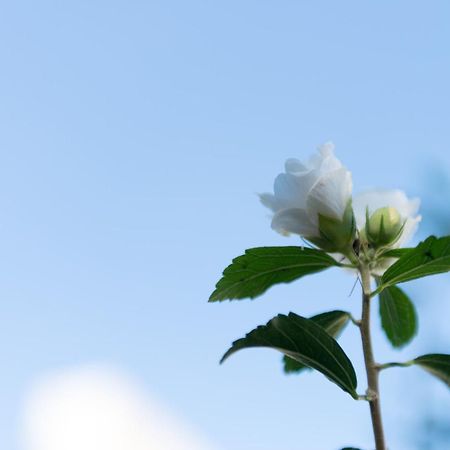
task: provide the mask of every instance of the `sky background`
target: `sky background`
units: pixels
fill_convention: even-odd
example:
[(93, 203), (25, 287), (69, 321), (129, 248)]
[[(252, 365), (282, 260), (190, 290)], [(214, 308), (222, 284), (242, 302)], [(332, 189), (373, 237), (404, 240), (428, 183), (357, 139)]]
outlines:
[[(436, 168), (446, 175), (450, 167), (448, 134), (450, 115), (450, 4), (446, 1), (419, 2), (301, 1), (17, 1), (0, 3), (0, 325), (0, 447), (20, 450), (21, 418), (28, 391), (36, 378), (60, 369), (103, 363), (127, 373), (222, 450), (337, 449), (348, 444), (370, 450), (372, 439), (367, 404), (353, 400), (318, 373), (284, 377), (278, 354), (265, 350), (241, 352), (219, 367), (218, 361), (231, 342), (278, 313), (294, 312), (306, 316), (331, 309), (348, 309), (359, 315), (359, 292), (349, 296), (355, 279), (336, 270), (271, 289), (263, 298), (208, 305), (207, 300), (224, 267), (247, 247), (297, 244), (299, 240), (282, 238), (271, 230), (267, 211), (259, 204), (256, 193), (270, 190), (287, 157), (307, 158), (319, 144), (332, 139), (337, 155), (352, 172), (355, 193), (369, 187), (401, 188), (435, 210), (449, 209), (443, 179), (428, 175)], [(411, 450), (424, 413), (448, 414), (450, 403), (447, 387), (416, 368), (386, 371), (381, 378), (386, 433), (392, 450)], [(375, 332), (375, 350), (379, 360), (406, 359), (423, 353), (448, 352), (449, 275), (413, 282), (405, 288), (413, 296), (420, 313), (420, 335), (398, 356), (379, 332)], [(340, 342), (359, 370), (359, 391), (365, 390), (358, 333), (349, 325)], [(436, 230), (430, 217), (425, 216), (420, 238)]]

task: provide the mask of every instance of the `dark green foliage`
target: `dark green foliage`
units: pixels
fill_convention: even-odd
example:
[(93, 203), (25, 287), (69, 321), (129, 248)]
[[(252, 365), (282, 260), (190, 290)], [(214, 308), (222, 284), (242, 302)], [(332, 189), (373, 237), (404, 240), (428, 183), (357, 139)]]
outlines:
[(450, 388), (450, 355), (446, 354), (427, 354), (414, 359), (413, 362), (414, 364), (419, 366), (443, 381)]
[(243, 338), (233, 342), (232, 347), (226, 352), (221, 361), (222, 362), (234, 353), (245, 348), (260, 347), (272, 348), (307, 366), (319, 371), (353, 397), (358, 398), (356, 391), (357, 381), (355, 372), (352, 363), (337, 342), (321, 327), (311, 320), (292, 313), (288, 315), (278, 315), (265, 325), (257, 327)]
[[(328, 334), (334, 338), (337, 338), (350, 320), (350, 315), (348, 312), (336, 310), (319, 314), (312, 317), (310, 319), (323, 328)], [(309, 367), (285, 355), (283, 358), (284, 369), (285, 373), (297, 373)]]
[(380, 301), (379, 308), (381, 319), (382, 327), (388, 339), (393, 347), (399, 348), (410, 342), (417, 332), (417, 316), (414, 306), (404, 291), (395, 286), (389, 286), (380, 293)]
[(318, 272), (330, 267), (340, 265), (332, 257), (320, 250), (298, 247), (260, 247), (246, 250), (245, 254), (234, 259), (232, 263), (224, 270), (223, 274), (209, 300), (210, 302), (226, 300), (249, 298), (255, 298), (263, 293), (274, 284), (290, 282), (303, 276)]
[(431, 275), (450, 271), (450, 236), (439, 238), (431, 236), (422, 242), (415, 248), (404, 253), (384, 274), (381, 278), (381, 284), (379, 290), (396, 284)]

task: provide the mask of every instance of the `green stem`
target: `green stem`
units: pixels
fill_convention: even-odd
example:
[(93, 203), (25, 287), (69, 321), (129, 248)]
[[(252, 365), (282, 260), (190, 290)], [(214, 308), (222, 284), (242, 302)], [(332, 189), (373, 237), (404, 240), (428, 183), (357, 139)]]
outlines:
[(363, 289), (362, 300), (362, 315), (360, 324), (360, 328), (368, 386), (367, 395), (370, 408), (372, 423), (376, 446), (376, 450), (386, 450), (382, 421), (380, 402), (380, 397), (378, 379), (379, 372), (375, 363), (373, 353), (371, 340), (370, 323), (371, 277), (369, 268), (366, 265), (362, 264), (359, 269), (361, 276), (361, 280)]

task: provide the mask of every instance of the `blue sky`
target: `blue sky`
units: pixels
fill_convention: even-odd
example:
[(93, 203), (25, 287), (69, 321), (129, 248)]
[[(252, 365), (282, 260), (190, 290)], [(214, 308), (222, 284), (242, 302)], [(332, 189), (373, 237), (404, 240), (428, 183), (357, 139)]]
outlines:
[[(450, 85), (448, 1), (402, 2), (202, 1), (16, 1), (0, 6), (0, 248), (0, 356), (0, 439), (4, 448), (16, 449), (18, 419), (25, 389), (36, 376), (59, 367), (102, 361), (129, 372), (223, 448), (239, 450), (287, 448), (332, 449), (348, 444), (370, 446), (371, 439), (367, 406), (353, 401), (316, 373), (300, 378), (282, 376), (278, 355), (263, 350), (241, 353), (219, 368), (218, 360), (231, 341), (280, 312), (294, 311), (305, 316), (332, 308), (359, 310), (358, 295), (348, 297), (354, 279), (334, 271), (291, 285), (276, 287), (255, 302), (205, 303), (223, 268), (246, 248), (265, 245), (295, 245), (295, 239), (287, 240), (271, 231), (266, 212), (254, 193), (270, 190), (287, 157), (305, 158), (322, 142), (333, 139), (338, 157), (352, 170), (355, 191), (374, 186), (405, 189), (411, 195), (431, 194), (426, 188), (428, 168), (436, 166), (447, 172), (450, 165), (448, 137)], [(394, 449), (410, 449), (407, 433), (415, 424), (412, 410), (431, 392), (442, 410), (450, 406), (446, 388), (434, 384), (420, 393), (405, 393), (406, 386), (430, 386), (426, 374), (397, 370), (382, 378), (388, 435)], [(436, 293), (418, 304), (426, 317), (416, 342), (402, 354), (407, 357), (426, 351), (448, 351), (448, 334), (432, 339), (439, 320), (428, 311), (440, 311), (438, 292), (448, 288), (448, 278), (415, 282), (417, 296)], [(341, 344), (360, 363), (358, 334), (348, 329)], [(383, 358), (397, 358), (377, 332), (376, 352)]]

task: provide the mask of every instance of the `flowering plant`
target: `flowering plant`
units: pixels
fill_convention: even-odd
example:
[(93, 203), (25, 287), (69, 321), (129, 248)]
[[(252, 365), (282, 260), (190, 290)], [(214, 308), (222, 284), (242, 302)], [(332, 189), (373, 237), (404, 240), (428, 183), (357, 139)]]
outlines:
[[(380, 406), (379, 372), (394, 367), (418, 366), (440, 379), (450, 387), (450, 355), (433, 353), (420, 356), (405, 362), (376, 363), (374, 358), (371, 341), (370, 308), (373, 298), (379, 296), (379, 308), (383, 330), (393, 347), (400, 348), (410, 342), (417, 330), (417, 319), (413, 303), (397, 285), (418, 278), (450, 271), (450, 236), (438, 238), (431, 236), (414, 248), (404, 247), (415, 233), (421, 218), (418, 214), (419, 199), (410, 199), (401, 191), (370, 191), (352, 197), (352, 175), (334, 155), (334, 146), (327, 142), (306, 164), (292, 158), (285, 162), (285, 172), (276, 176), (273, 194), (265, 193), (260, 195), (261, 202), (273, 212), (271, 228), (284, 235), (295, 234), (300, 236), (309, 246), (266, 247), (247, 249), (245, 254), (234, 259), (224, 272), (209, 300), (211, 302), (257, 297), (275, 284), (291, 282), (304, 276), (337, 266), (357, 272), (362, 288), (362, 318), (356, 319), (347, 312), (339, 310), (324, 312), (309, 318), (292, 313), (278, 315), (267, 323), (254, 329), (243, 338), (236, 340), (222, 358), (221, 363), (238, 350), (254, 347), (269, 347), (282, 353), (285, 373), (300, 373), (307, 367), (317, 370), (355, 399), (367, 401), (370, 407), (376, 450), (386, 450)], [(363, 394), (357, 393), (357, 377), (352, 363), (336, 339), (348, 323), (352, 323), (360, 329), (367, 379), (367, 391)]]

